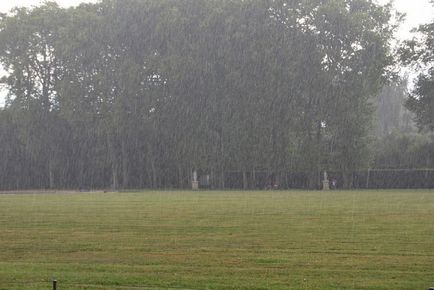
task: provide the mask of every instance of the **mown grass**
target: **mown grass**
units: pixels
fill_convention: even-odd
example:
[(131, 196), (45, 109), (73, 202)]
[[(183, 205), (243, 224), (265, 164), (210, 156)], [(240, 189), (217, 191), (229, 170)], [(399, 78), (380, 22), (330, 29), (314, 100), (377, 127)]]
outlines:
[(187, 191), (161, 192), (147, 192), (133, 193), (43, 194), (0, 195), (0, 289), (50, 289), (50, 280), (53, 276), (59, 280), (58, 289), (325, 289), (427, 289), (434, 284), (434, 191), (367, 191), (315, 192), (293, 191), (245, 192), (191, 192)]

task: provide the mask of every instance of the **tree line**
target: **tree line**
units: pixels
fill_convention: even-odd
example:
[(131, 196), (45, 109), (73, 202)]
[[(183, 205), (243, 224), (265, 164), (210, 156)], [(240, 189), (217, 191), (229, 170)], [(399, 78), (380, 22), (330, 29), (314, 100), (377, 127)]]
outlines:
[[(82, 4), (77, 7), (65, 9), (50, 1), (33, 8), (19, 8), (0, 16), (0, 62), (7, 73), (0, 81), (9, 89), (5, 107), (0, 110), (0, 189), (48, 188), (189, 188), (193, 169), (209, 175), (212, 188), (225, 188), (225, 175), (233, 171), (242, 172), (244, 188), (252, 187), (254, 172), (267, 172), (277, 180), (288, 172), (305, 172), (308, 177), (305, 188), (317, 188), (319, 184), (318, 173), (325, 170), (342, 172), (344, 188), (352, 187), (352, 172), (368, 167), (372, 159), (373, 98), (394, 75), (393, 68), (396, 58), (390, 44), (397, 26), (393, 20), (397, 16), (390, 5), (381, 6), (369, 0), (121, 0), (104, 0), (95, 4)], [(409, 101), (410, 107), (417, 107), (416, 101)]]

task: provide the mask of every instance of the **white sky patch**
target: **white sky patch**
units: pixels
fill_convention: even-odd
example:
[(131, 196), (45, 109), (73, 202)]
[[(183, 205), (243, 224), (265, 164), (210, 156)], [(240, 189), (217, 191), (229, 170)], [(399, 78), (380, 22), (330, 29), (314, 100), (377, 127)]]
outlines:
[[(434, 5), (430, 4), (429, 0), (393, 0), (394, 6), (399, 12), (407, 14), (406, 15), (405, 21), (402, 25), (397, 35), (400, 40), (412, 38), (410, 32), (413, 28), (417, 27), (422, 24), (431, 23), (434, 19)], [(389, 0), (375, 0), (379, 3), (383, 5), (391, 1)]]
[[(11, 10), (12, 8), (26, 6), (26, 7), (37, 6), (41, 5), (45, 1), (39, 0), (17, 0), (7, 1), (1, 0), (0, 3), (0, 12), (7, 12)], [(85, 2), (92, 2), (94, 3), (98, 1), (96, 0), (85, 0), (87, 1), (81, 0), (58, 0), (56, 1), (49, 1), (52, 2), (57, 2), (60, 6), (65, 7), (75, 6)]]
[[(7, 94), (7, 91), (4, 85), (0, 84), (0, 108), (4, 107), (5, 103), (5, 99)], [(3, 75), (4, 77), (5, 72), (3, 70), (1, 66), (0, 67), (0, 79)]]

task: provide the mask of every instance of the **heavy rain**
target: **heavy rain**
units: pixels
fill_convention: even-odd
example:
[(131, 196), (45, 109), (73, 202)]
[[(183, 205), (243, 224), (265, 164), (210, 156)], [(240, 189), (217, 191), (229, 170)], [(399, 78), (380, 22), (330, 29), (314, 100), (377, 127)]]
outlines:
[(103, 0), (97, 1), (29, 2), (0, 6), (0, 190), (0, 289), (47, 289), (51, 280), (59, 279), (59, 289), (426, 289), (434, 284), (432, 256), (434, 239), (434, 4), (414, 1), (425, 22), (398, 9), (400, 3), (366, 0)]

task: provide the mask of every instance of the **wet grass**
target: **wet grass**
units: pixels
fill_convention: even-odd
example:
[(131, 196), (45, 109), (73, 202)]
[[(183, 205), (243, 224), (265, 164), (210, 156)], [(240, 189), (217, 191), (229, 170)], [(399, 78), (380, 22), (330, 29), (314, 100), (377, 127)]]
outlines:
[(137, 193), (37, 194), (0, 195), (0, 289), (50, 289), (50, 280), (53, 276), (59, 280), (59, 289), (328, 289), (427, 289), (434, 284), (434, 191), (388, 191), (306, 192), (298, 191), (278, 192), (153, 192)]

